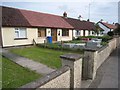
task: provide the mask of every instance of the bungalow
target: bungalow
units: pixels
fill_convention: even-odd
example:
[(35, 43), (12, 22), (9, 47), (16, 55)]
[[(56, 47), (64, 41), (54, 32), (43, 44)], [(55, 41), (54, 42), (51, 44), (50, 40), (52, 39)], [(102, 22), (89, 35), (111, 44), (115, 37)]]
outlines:
[(35, 41), (37, 43), (44, 43), (44, 42), (48, 36), (52, 36), (52, 40), (55, 41), (65, 41), (72, 40), (72, 31), (74, 27), (72, 26), (68, 23), (60, 16), (49, 14), (37, 12), (26, 10), (19, 9), (8, 7), (1, 6), (0, 8), (2, 8), (2, 27), (0, 31), (0, 43), (2, 47), (16, 46), (21, 45), (29, 45), (35, 43), (32, 41)]
[(99, 21), (101, 22), (98, 22), (99, 27), (104, 30), (103, 33), (103, 34), (107, 34), (109, 31), (113, 31), (116, 27), (114, 24), (110, 24), (103, 22)]
[(90, 36), (94, 35), (95, 26), (93, 22), (85, 21), (81, 21), (80, 19), (68, 18), (67, 15), (66, 11), (63, 15), (64, 20), (66, 20), (70, 25), (74, 27), (73, 33), (73, 37), (76, 38), (80, 36)]

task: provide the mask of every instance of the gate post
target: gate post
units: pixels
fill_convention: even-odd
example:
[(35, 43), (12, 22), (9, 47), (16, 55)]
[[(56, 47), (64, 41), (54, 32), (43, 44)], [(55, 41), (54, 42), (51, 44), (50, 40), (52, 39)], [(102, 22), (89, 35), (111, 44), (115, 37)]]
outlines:
[(71, 74), (70, 78), (71, 76), (70, 81), (70, 88), (74, 88), (72, 89), (76, 88), (80, 88), (81, 84), (81, 78), (82, 74), (81, 76), (82, 68), (82, 57), (78, 54), (64, 54), (66, 55), (61, 55), (60, 57), (62, 60), (62, 66), (66, 66), (65, 65), (69, 66), (71, 70), (71, 73), (70, 76)]
[(83, 66), (82, 78), (86, 80), (88, 79), (92, 79), (92, 81), (95, 77), (96, 73), (96, 69), (95, 65), (97, 62), (96, 63), (97, 55), (97, 50), (95, 49), (90, 49), (92, 48), (88, 49), (90, 48), (86, 48), (84, 52)]

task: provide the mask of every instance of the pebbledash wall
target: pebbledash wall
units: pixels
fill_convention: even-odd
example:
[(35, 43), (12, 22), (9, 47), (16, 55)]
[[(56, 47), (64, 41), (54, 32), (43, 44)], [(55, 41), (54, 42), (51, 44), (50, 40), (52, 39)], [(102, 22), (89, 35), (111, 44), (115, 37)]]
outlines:
[(67, 55), (62, 55), (60, 56), (62, 60), (62, 67), (60, 69), (53, 72), (37, 80), (27, 84), (21, 87), (20, 86), (20, 90), (23, 88), (30, 88), (28, 89), (33, 88), (39, 90), (41, 89), (39, 88), (80, 88), (81, 82), (82, 62), (82, 57), (78, 54), (65, 54)]
[(120, 43), (120, 37), (117, 37), (113, 38), (113, 39), (109, 41), (108, 45), (103, 47), (99, 49), (87, 48), (86, 49), (84, 53), (83, 67), (83, 71), (82, 76), (84, 79), (94, 79), (95, 78), (97, 69), (99, 68), (104, 61), (108, 58), (112, 51), (116, 49)]
[[(3, 48), (4, 47), (15, 46), (22, 45), (26, 45), (33, 44), (33, 38), (36, 42), (37, 43), (44, 43), (44, 39), (45, 41), (47, 36), (51, 36), (51, 29), (50, 28), (46, 28), (46, 37), (38, 37), (38, 28), (27, 28), (27, 39), (15, 40), (15, 27), (2, 27), (2, 31), (1, 29), (2, 33)], [(69, 36), (62, 36), (62, 29), (57, 29), (57, 36), (60, 31), (60, 35), (58, 36), (57, 37), (57, 41), (62, 41), (60, 40), (64, 41), (67, 41), (72, 40), (72, 30), (69, 30)]]
[(21, 87), (22, 88), (31, 88), (29, 89), (34, 88), (40, 90), (40, 88), (70, 88), (70, 68), (67, 66), (66, 66), (62, 67), (62, 68), (47, 75), (46, 76), (35, 81), (27, 84)]
[(89, 79), (94, 80), (95, 76), (96, 76), (96, 72), (97, 70), (104, 61), (106, 60), (113, 50), (117, 48), (120, 43), (120, 37), (115, 37), (115, 38), (109, 41), (108, 45), (103, 47), (99, 49), (87, 48), (85, 49), (84, 56), (80, 56), (79, 54), (70, 54), (62, 55), (60, 56), (62, 60), (62, 67), (60, 69), (53, 72), (48, 75), (37, 80), (27, 84), (21, 87), (20, 88), (20, 89), (25, 88), (33, 88), (39, 90), (41, 88), (72, 88), (80, 88), (81, 86), (81, 80), (84, 79), (88, 80)]

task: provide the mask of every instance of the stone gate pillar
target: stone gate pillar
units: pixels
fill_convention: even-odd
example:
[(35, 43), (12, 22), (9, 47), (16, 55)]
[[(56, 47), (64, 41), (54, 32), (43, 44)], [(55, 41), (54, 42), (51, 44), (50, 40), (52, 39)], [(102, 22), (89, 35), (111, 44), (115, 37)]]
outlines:
[(81, 84), (81, 78), (82, 74), (81, 76), (82, 72), (82, 56), (81, 58), (80, 54), (64, 54), (66, 55), (62, 55), (60, 56), (62, 60), (62, 66), (65, 66), (66, 65), (70, 67), (71, 71), (71, 75), (70, 78), (71, 76), (70, 81), (71, 81), (70, 86), (72, 88), (80, 88)]

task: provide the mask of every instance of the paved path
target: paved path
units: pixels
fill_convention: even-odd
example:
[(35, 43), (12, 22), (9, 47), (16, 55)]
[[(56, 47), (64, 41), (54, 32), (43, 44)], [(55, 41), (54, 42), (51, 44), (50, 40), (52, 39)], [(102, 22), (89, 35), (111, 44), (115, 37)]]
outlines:
[[(109, 58), (103, 63), (99, 69), (98, 69), (96, 78), (95, 79), (90, 86), (90, 88), (118, 88), (118, 61), (120, 58), (120, 46), (114, 51), (113, 51)], [(120, 71), (120, 68), (119, 69)]]
[(7, 58), (8, 58), (14, 62), (22, 66), (30, 69), (31, 70), (33, 70), (40, 74), (45, 75), (50, 73), (54, 71), (55, 70), (48, 67), (47, 66), (42, 64), (38, 62), (36, 62), (27, 58), (23, 57), (20, 56), (12, 53), (7, 50), (3, 49), (2, 50), (2, 55), (6, 57)]

